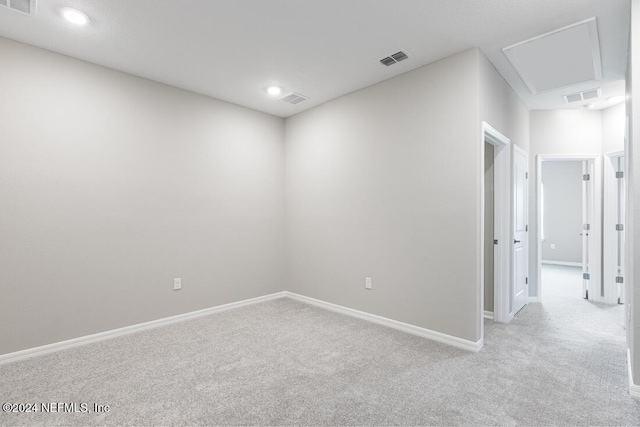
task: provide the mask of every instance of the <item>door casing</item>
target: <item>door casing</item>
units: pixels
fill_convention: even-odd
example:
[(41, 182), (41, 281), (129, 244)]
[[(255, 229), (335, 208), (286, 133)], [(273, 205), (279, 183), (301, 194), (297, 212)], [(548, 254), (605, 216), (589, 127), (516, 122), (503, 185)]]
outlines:
[[(477, 249), (479, 270), (478, 285), (478, 299), (479, 303), (477, 313), (481, 339), (484, 343), (484, 246), (485, 238), (495, 238), (499, 243), (494, 246), (494, 322), (509, 322), (508, 309), (511, 269), (510, 264), (511, 256), (509, 243), (512, 239), (511, 194), (511, 181), (510, 177), (511, 159), (511, 142), (506, 136), (486, 122), (482, 122), (480, 143), (478, 147), (480, 154), (478, 199), (479, 197), (478, 228), (479, 232)], [(484, 146), (485, 142), (491, 143), (494, 147), (494, 236), (484, 236), (484, 216), (485, 212), (484, 197)]]
[(585, 161), (592, 165), (594, 173), (591, 178), (593, 191), (592, 203), (594, 208), (591, 216), (592, 220), (590, 234), (594, 238), (589, 246), (590, 271), (590, 284), (588, 288), (598, 290), (594, 292), (590, 291), (589, 300), (603, 302), (605, 298), (601, 296), (602, 282), (602, 247), (602, 209), (598, 208), (602, 206), (602, 158), (597, 155), (546, 155), (542, 154), (537, 156), (536, 161), (536, 240), (537, 244), (536, 259), (537, 277), (536, 281), (537, 301), (543, 302), (542, 282), (541, 277), (542, 270), (541, 266), (542, 254), (541, 236), (542, 216), (541, 207), (542, 163), (550, 161), (558, 162), (565, 161)]

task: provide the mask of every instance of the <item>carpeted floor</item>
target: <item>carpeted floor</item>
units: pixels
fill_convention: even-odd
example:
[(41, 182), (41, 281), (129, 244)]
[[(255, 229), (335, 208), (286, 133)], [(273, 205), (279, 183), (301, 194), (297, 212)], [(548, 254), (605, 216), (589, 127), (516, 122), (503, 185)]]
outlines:
[(290, 300), (276, 300), (23, 361), (0, 366), (0, 402), (83, 402), (109, 405), (109, 413), (70, 413), (0, 414), (0, 424), (45, 425), (377, 425), (490, 425), (494, 424), (557, 425), (640, 425), (640, 403), (628, 396), (622, 307), (593, 304), (580, 298), (580, 270), (552, 266), (544, 271), (544, 304), (528, 304), (508, 326), (487, 322), (485, 349), (476, 354)]

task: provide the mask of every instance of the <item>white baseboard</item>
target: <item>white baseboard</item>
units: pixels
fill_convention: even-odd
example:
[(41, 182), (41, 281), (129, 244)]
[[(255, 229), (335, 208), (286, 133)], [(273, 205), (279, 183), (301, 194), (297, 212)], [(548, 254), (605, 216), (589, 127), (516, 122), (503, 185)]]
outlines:
[(484, 318), (492, 320), (494, 319), (494, 314), (493, 312), (484, 310), (483, 315)]
[(332, 311), (372, 322), (408, 333), (426, 338), (466, 350), (474, 352), (478, 352), (483, 346), (483, 339), (475, 342), (405, 323), (380, 316), (342, 306), (316, 299), (290, 292), (285, 291), (286, 296), (292, 299)]
[(17, 361), (32, 357), (46, 354), (101, 341), (171, 324), (180, 322), (228, 310), (257, 303), (284, 297), (286, 296), (286, 291), (276, 293), (204, 309), (146, 322), (81, 337), (1, 355), (0, 356), (0, 365)]
[(528, 301), (530, 303), (535, 302), (539, 302), (539, 300), (537, 296), (529, 296)]
[(545, 260), (541, 260), (541, 263), (544, 264), (556, 265), (567, 266), (581, 267), (583, 263), (577, 262), (567, 262), (559, 261)]
[(628, 370), (629, 388), (629, 392), (631, 396), (640, 401), (640, 385), (636, 385), (633, 380), (632, 366), (631, 359), (630, 349), (628, 347), (627, 352), (627, 366)]

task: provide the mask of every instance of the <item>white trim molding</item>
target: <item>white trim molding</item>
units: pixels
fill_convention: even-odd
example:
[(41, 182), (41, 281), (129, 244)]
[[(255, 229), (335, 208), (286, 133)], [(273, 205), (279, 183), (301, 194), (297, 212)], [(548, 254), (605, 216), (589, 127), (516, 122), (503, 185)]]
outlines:
[(541, 260), (541, 264), (556, 265), (565, 266), (582, 267), (582, 263), (580, 262), (569, 262), (561, 261), (545, 260)]
[(636, 385), (633, 380), (630, 349), (627, 347), (627, 364), (629, 384), (629, 392), (631, 396), (640, 401), (640, 385)]
[(477, 352), (481, 350), (484, 344), (482, 339), (476, 342), (449, 335), (424, 328), (380, 316), (357, 310), (313, 298), (286, 291), (284, 295), (294, 300), (312, 305), (335, 312), (364, 320), (422, 337), (435, 341), (473, 352)]
[(507, 243), (512, 240), (511, 183), (510, 173), (511, 167), (511, 140), (484, 120), (482, 121), (479, 149), (478, 203), (479, 207), (477, 229), (477, 260), (479, 273), (477, 290), (479, 322), (481, 341), (484, 336), (484, 245), (485, 240), (484, 229), (485, 200), (484, 179), (485, 168), (484, 149), (485, 142), (490, 143), (494, 148), (494, 234), (492, 238), (498, 240), (498, 244), (494, 246), (494, 308), (493, 319), (497, 322), (508, 323), (513, 317), (509, 311), (510, 303), (510, 269), (511, 245)]
[(536, 296), (529, 296), (528, 302), (531, 303), (535, 303), (540, 302), (538, 297)]
[(286, 297), (286, 291), (276, 293), (213, 307), (168, 317), (111, 330), (99, 333), (23, 350), (6, 354), (0, 355), (0, 365), (9, 363), (41, 355), (81, 346), (122, 336), (184, 321), (245, 306), (275, 299)]
[(484, 310), (484, 318), (486, 319), (493, 320), (494, 318), (494, 313), (491, 311)]

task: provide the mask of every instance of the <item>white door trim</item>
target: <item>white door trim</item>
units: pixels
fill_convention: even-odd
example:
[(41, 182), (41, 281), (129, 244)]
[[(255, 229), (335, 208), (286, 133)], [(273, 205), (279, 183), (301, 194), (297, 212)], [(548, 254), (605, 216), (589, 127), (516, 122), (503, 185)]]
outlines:
[[(541, 221), (542, 217), (541, 206), (542, 162), (555, 161), (585, 161), (592, 162), (594, 166), (594, 176), (592, 177), (594, 188), (594, 198), (593, 203), (595, 207), (593, 215), (593, 224), (591, 224), (591, 231), (594, 237), (593, 245), (590, 245), (590, 259), (595, 260), (601, 260), (602, 228), (601, 224), (602, 220), (602, 210), (596, 207), (602, 206), (602, 183), (600, 178), (602, 171), (602, 164), (601, 157), (597, 155), (551, 155), (539, 154), (536, 158), (536, 240), (537, 244), (536, 261), (537, 276), (536, 281), (537, 298), (539, 302), (543, 302), (543, 298), (541, 285), (542, 261), (541, 228)], [(601, 289), (601, 281), (602, 267), (601, 262), (595, 262), (591, 267), (591, 288)], [(592, 301), (602, 301), (603, 299), (598, 291), (589, 296)]]
[(483, 120), (481, 128), (481, 140), (478, 148), (480, 153), (479, 184), (478, 245), (477, 249), (479, 270), (478, 285), (478, 299), (480, 303), (478, 309), (478, 316), (480, 328), (480, 337), (484, 340), (484, 246), (485, 239), (484, 230), (484, 214), (485, 210), (484, 199), (484, 145), (485, 141), (494, 146), (494, 238), (499, 241), (494, 247), (494, 320), (498, 322), (509, 322), (510, 257), (510, 242), (512, 237), (511, 222), (511, 201), (510, 190), (511, 182), (510, 177), (511, 157), (510, 150), (511, 144), (510, 139)]

